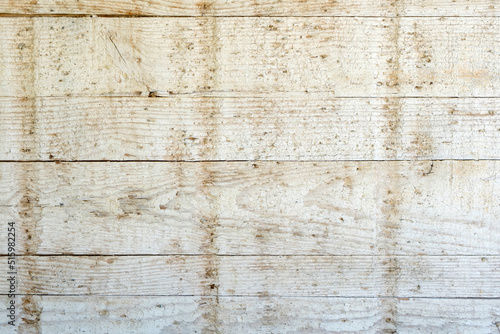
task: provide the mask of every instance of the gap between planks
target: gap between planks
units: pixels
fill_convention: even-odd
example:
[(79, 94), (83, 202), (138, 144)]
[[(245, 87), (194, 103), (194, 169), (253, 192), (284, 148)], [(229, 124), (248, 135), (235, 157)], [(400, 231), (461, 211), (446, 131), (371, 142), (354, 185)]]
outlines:
[[(152, 253), (136, 254), (103, 253), (99, 254), (86, 254), (82, 253), (78, 254), (66, 253), (58, 254), (44, 253), (46, 254), (30, 253), (26, 253), (22, 254), (16, 254), (16, 257), (332, 257), (330, 258), (340, 257), (344, 258), (349, 257), (354, 258), (358, 257), (391, 258), (395, 258), (404, 257), (408, 258), (439, 257), (477, 257), (498, 258), (500, 255), (482, 254), (449, 254), (444, 256), (439, 254), (416, 254), (412, 255), (406, 254), (394, 254), (390, 255), (380, 254), (354, 254), (350, 255), (334, 254), (265, 254), (232, 254), (190, 253), (176, 253), (156, 254)], [(0, 258), (9, 256), (7, 254), (1, 253)]]
[[(106, 297), (145, 297), (149, 298), (160, 297), (193, 297), (208, 298), (212, 297), (231, 298), (254, 299), (279, 298), (294, 299), (308, 299), (312, 298), (323, 299), (374, 299), (372, 300), (388, 299), (407, 300), (412, 299), (435, 300), (500, 300), (500, 297), (437, 297), (419, 296), (403, 297), (386, 295), (388, 296), (366, 296), (362, 297), (354, 296), (338, 296), (324, 295), (326, 296), (313, 295), (309, 296), (305, 295), (296, 296), (292, 295), (267, 295), (263, 296), (257, 295), (239, 295), (217, 294), (209, 294), (205, 295), (195, 294), (184, 294), (180, 295), (176, 294), (154, 294), (156, 295), (130, 294), (111, 295), (103, 294), (35, 294), (17, 293), (16, 296), (35, 296), (58, 297), (80, 297), (82, 296), (90, 298)], [(0, 296), (6, 296), (9, 294), (0, 293)]]
[(266, 160), (62, 160), (58, 159), (50, 160), (0, 160), (0, 163), (56, 163), (54, 164), (63, 163), (247, 163), (251, 162), (258, 163), (270, 163), (274, 162), (279, 163), (331, 163), (354, 162), (414, 162), (424, 162), (471, 161), (500, 161), (500, 159), (491, 158), (479, 159), (456, 159), (458, 158), (450, 159), (429, 159), (377, 159), (373, 160), (355, 159), (325, 160), (278, 160), (274, 159)]
[(114, 15), (92, 14), (16, 14), (0, 13), (0, 18), (28, 18), (51, 17), (81, 18), (85, 18), (89, 17), (94, 18), (202, 18), (206, 17), (221, 18), (297, 18), (383, 18), (381, 19), (388, 18), (388, 19), (395, 18), (496, 18), (500, 15), (416, 15), (208, 15), (204, 14), (196, 15), (132, 15), (120, 14)]
[[(25, 100), (64, 99), (82, 98), (89, 99), (121, 99), (126, 98), (131, 100), (136, 99), (142, 99), (146, 100), (155, 99), (170, 99), (179, 98), (202, 99), (265, 99), (295, 97), (302, 97), (297, 95), (312, 97), (317, 94), (329, 94), (333, 92), (329, 91), (311, 91), (305, 92), (297, 91), (277, 92), (277, 94), (271, 93), (263, 93), (259, 95), (212, 95), (210, 94), (222, 92), (201, 92), (178, 93), (174, 93), (166, 95), (159, 95), (152, 97), (134, 94), (124, 95), (80, 95), (76, 94), (66, 95), (47, 95), (25, 96), (1, 95), (0, 99), (27, 99)], [(500, 99), (500, 96), (429, 96), (421, 95), (417, 96), (405, 95), (380, 95), (376, 96), (332, 96), (331, 99), (336, 100), (349, 99), (353, 100), (388, 99), (394, 100), (401, 99), (444, 99)], [(147, 94), (152, 92), (143, 92)]]

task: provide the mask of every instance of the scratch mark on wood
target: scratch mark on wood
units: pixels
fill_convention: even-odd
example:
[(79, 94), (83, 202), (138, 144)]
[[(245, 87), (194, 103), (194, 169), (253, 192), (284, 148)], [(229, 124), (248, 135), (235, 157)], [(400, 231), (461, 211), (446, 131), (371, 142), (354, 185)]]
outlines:
[(109, 38), (109, 39), (117, 51), (120, 57), (123, 61), (126, 65), (127, 64), (126, 60), (125, 60), (120, 51), (115, 43), (112, 38), (112, 36), (108, 36)]

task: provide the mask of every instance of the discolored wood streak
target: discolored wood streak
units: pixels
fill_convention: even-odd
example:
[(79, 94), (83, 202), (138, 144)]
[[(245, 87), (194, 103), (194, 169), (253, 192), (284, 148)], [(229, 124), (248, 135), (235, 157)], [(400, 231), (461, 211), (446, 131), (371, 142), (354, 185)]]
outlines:
[(22, 301), (21, 306), (21, 311), (20, 318), (18, 321), (17, 328), (19, 333), (33, 334), (37, 334), (42, 333), (41, 314), (42, 316), (43, 307), (40, 299), (35, 296), (31, 295), (25, 295), (19, 298)]

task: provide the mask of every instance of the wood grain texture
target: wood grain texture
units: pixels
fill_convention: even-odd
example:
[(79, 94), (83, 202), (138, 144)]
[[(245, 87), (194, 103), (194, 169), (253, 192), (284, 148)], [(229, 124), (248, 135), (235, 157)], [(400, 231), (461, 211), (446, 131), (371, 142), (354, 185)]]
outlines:
[[(495, 333), (500, 315), (500, 302), (496, 300), (448, 299), (385, 299), (301, 297), (194, 297), (188, 296), (160, 297), (59, 296), (17, 296), (22, 305), (21, 322), (17, 327), (20, 332), (38, 331), (44, 333), (94, 333), (125, 334), (146, 333), (151, 334), (174, 333), (247, 333), (250, 327), (253, 333), (368, 333), (390, 332), (395, 330), (399, 333), (413, 333), (417, 332), (479, 334)], [(0, 299), (0, 315), (5, 319), (7, 300), (3, 295)], [(1, 323), (0, 330), (11, 330), (6, 324)], [(392, 307), (398, 313), (390, 314)]]
[(415, 16), (468, 16), (489, 17), (493, 16), (498, 17), (500, 14), (500, 7), (498, 2), (490, 0), (419, 0), (401, 0), (399, 6), (400, 15)]
[[(499, 298), (500, 290), (500, 257), (479, 256), (429, 256), (393, 257), (381, 256), (168, 256), (25, 256), (17, 257), (18, 273), (18, 294), (80, 295), (167, 295), (284, 296), (374, 297), (387, 296), (396, 297)], [(2, 291), (8, 291), (8, 273), (0, 273)]]
[(48, 0), (28, 1), (0, 0), (0, 14), (35, 15), (114, 15), (127, 16), (131, 15), (154, 16), (394, 16), (398, 15), (403, 16), (498, 16), (500, 7), (495, 1), (487, 0), (406, 0), (402, 1), (380, 0), (312, 0), (304, 1), (296, 0), (283, 2), (274, 0), (257, 0), (250, 2), (231, 0), (214, 0), (210, 1), (196, 0), (171, 1), (165, 0), (111, 0), (105, 1), (75, 0), (55, 2)]
[(167, 96), (181, 94), (207, 94), (236, 97), (283, 92), (290, 94), (309, 92), (325, 92), (337, 97), (415, 96), (426, 97), (498, 97), (500, 90), (499, 44), (500, 18), (350, 18), (346, 17), (330, 18), (265, 18), (249, 17), (227, 18), (65, 18), (42, 17), (38, 18), (0, 18), (1, 30), (0, 96), (10, 97), (63, 96)]
[[(31, 88), (39, 96), (81, 95), (87, 96), (104, 95), (148, 95), (155, 90), (164, 95), (206, 92), (221, 92), (245, 94), (281, 91), (294, 92), (335, 90), (338, 95), (352, 95), (353, 86), (357, 87), (355, 94), (367, 95), (377, 89), (376, 82), (382, 80), (384, 68), (388, 69), (391, 65), (385, 62), (390, 44), (386, 37), (391, 31), (390, 26), (384, 27), (383, 19), (330, 18), (81, 18), (1, 18), (1, 22), (5, 29), (0, 36), (1, 42), (9, 52), (2, 57), (5, 75), (0, 86), (0, 96), (34, 96), (28, 92)], [(24, 67), (24, 61), (30, 64)]]
[(390, 4), (390, 0), (339, 0), (335, 1), (327, 0), (318, 0), (304, 1), (296, 0), (284, 2), (272, 0), (258, 0), (250, 2), (231, 0), (216, 0), (212, 1), (194, 0), (171, 1), (167, 0), (112, 0), (104, 2), (88, 0), (56, 2), (48, 0), (39, 0), (35, 3), (24, 1), (0, 0), (0, 12), (12, 14), (43, 14), (56, 15), (67, 14), (80, 15), (84, 14), (105, 15), (125, 15), (168, 16), (295, 16), (330, 16), (334, 15), (351, 16), (367, 16), (386, 15), (395, 11), (395, 6)]
[(398, 40), (399, 57), (397, 59), (399, 69), (394, 72), (399, 91), (404, 94), (412, 96), (452, 96), (456, 97), (473, 96), (498, 96), (500, 84), (499, 65), (500, 44), (498, 40), (500, 35), (500, 22), (498, 18), (413, 18), (411, 19), (401, 19)]
[[(499, 162), (493, 161), (378, 162), (249, 162), (187, 163), (104, 162), (86, 163), (0, 163), (0, 216), (2, 221), (17, 221), (18, 254), (224, 254), (393, 255), (498, 255), (500, 251), (499, 226), (500, 211)], [(0, 250), (5, 254), (6, 238), (0, 238)]]
[(333, 98), (327, 93), (311, 93), (283, 96), (236, 98), (199, 97), (139, 98), (135, 97), (113, 98), (0, 98), (0, 130), (5, 134), (0, 139), (0, 160), (269, 160), (325, 160), (500, 159), (500, 98), (425, 98), (351, 99)]

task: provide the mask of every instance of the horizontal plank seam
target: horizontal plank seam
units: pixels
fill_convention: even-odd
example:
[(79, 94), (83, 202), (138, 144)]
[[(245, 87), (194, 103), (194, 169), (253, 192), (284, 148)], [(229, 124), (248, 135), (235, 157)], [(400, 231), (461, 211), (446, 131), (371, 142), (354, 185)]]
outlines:
[(388, 18), (495, 18), (500, 17), (500, 15), (264, 15), (219, 15), (215, 14), (179, 15), (149, 15), (145, 14), (137, 15), (113, 14), (94, 14), (90, 13), (80, 14), (52, 14), (48, 13), (38, 14), (26, 14), (4, 13), (0, 13), (0, 18), (4, 17), (9, 18), (27, 18), (50, 17), (60, 17), (79, 18), (83, 17), (102, 18), (196, 18), (205, 17), (228, 18), (309, 18)]
[[(120, 295), (116, 294), (30, 294), (18, 293), (17, 296), (26, 296), (69, 297), (203, 297), (236, 298), (254, 298), (258, 299), (265, 298), (282, 298), (299, 299), (311, 298), (348, 299), (400, 299), (404, 300), (411, 299), (461, 300), (500, 300), (500, 297), (465, 297), (461, 296), (455, 297), (441, 297), (419, 296), (353, 296), (311, 295), (302, 296), (286, 295), (277, 295), (271, 294), (263, 296), (261, 295), (232, 295), (216, 294), (218, 295), (210, 294), (203, 295), (197, 294), (182, 294), (178, 295), (166, 294), (152, 294), (148, 295), (140, 294), (124, 294)], [(7, 296), (9, 295), (1, 292), (0, 296)]]
[[(302, 98), (309, 95), (331, 94), (331, 91), (298, 92), (292, 91), (280, 91), (282, 92), (264, 93), (260, 95), (252, 96), (219, 96), (209, 95), (205, 92), (179, 93), (170, 94), (170, 95), (150, 97), (146, 96), (130, 95), (75, 95), (63, 96), (59, 95), (37, 96), (30, 97), (26, 96), (0, 96), (0, 99), (58, 99), (115, 99), (126, 98), (131, 100), (136, 99), (143, 99), (147, 100), (158, 99), (169, 99), (181, 97), (185, 97), (188, 95), (194, 95), (189, 97), (195, 99), (248, 99), (263, 98), (267, 99), (292, 98), (291, 94), (300, 94), (302, 95), (293, 96), (293, 98)], [(500, 96), (408, 96), (386, 95), (382, 95), (380, 96), (331, 96), (326, 98), (331, 99), (353, 99), (353, 100), (357, 99), (361, 100), (366, 99), (500, 99)], [(245, 92), (240, 93), (245, 95)]]
[(250, 163), (248, 162), (257, 163), (270, 163), (274, 162), (281, 163), (332, 163), (355, 162), (368, 162), (366, 163), (375, 162), (425, 162), (468, 161), (499, 161), (500, 158), (461, 159), (456, 158), (454, 159), (443, 159), (437, 158), (435, 159), (372, 159), (368, 160), (358, 159), (321, 160), (278, 160), (274, 159), (266, 160), (0, 160), (0, 163), (53, 163), (57, 164), (62, 163), (136, 163)]
[[(436, 257), (445, 258), (468, 257), (500, 258), (500, 254), (490, 255), (492, 254), (454, 254), (450, 255), (428, 254), (418, 254), (412, 255), (404, 254), (400, 255), (396, 254), (389, 255), (383, 254), (354, 254), (350, 255), (330, 254), (261, 254), (235, 254), (199, 253), (193, 254), (173, 253), (171, 254), (16, 254), (16, 257), (85, 257), (208, 257), (212, 256), (219, 257), (327, 257), (336, 258), (340, 257), (349, 258), (371, 258), (375, 257), (380, 258), (399, 258), (408, 257), (417, 258)], [(0, 257), (7, 257), (7, 254), (0, 254)]]

